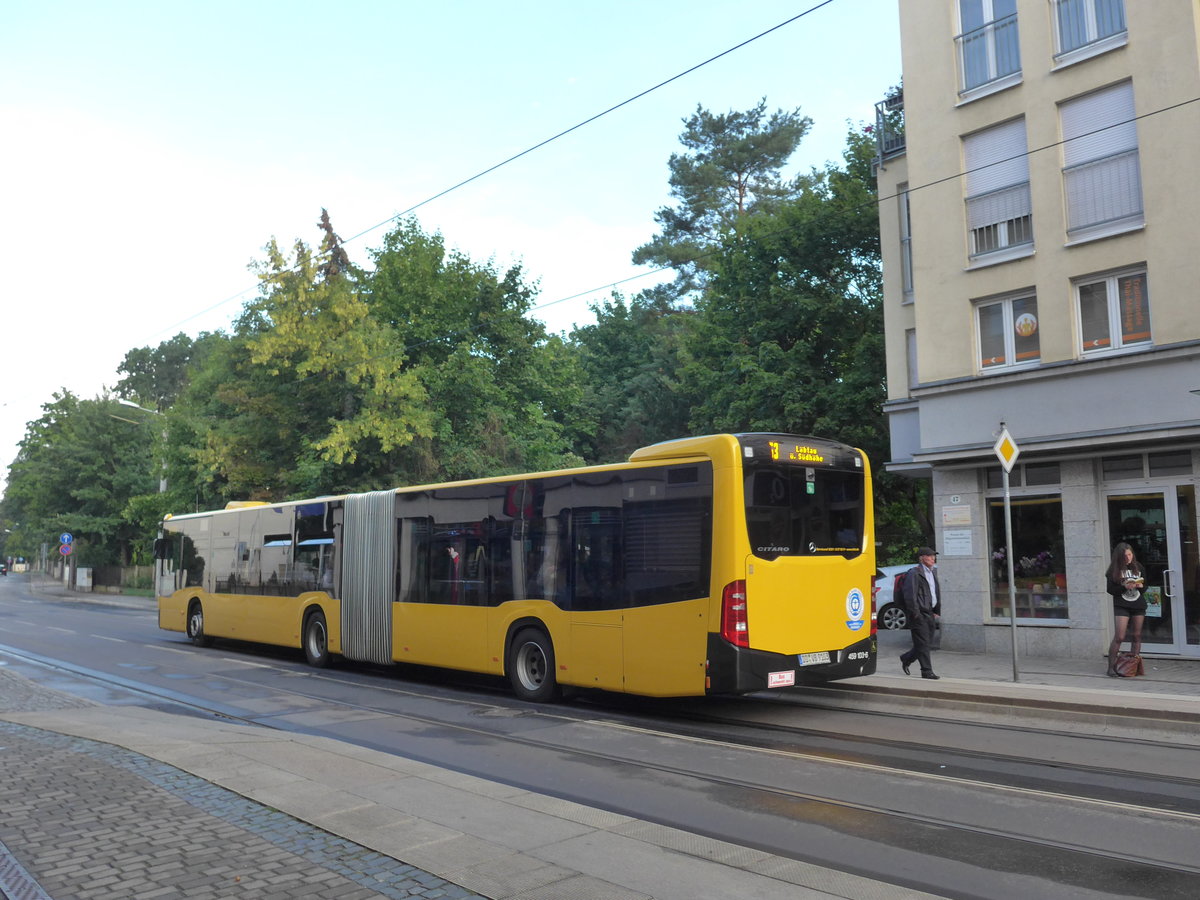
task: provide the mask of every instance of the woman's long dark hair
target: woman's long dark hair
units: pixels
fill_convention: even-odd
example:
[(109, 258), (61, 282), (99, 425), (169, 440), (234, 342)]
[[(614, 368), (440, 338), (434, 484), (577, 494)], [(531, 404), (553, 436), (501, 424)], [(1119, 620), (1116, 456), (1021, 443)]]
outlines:
[[(1144, 574), (1131, 545), (1125, 542), (1120, 542), (1114, 548), (1110, 567), (1108, 571), (1108, 579), (1118, 583), (1123, 580), (1121, 576), (1122, 572), (1127, 569), (1138, 576)], [(1128, 565), (1125, 561), (1125, 553), (1128, 549), (1133, 555)]]

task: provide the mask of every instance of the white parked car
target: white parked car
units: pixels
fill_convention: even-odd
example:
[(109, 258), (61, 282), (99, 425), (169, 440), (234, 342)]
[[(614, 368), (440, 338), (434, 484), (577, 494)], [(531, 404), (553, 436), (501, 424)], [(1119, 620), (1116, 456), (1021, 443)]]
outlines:
[(877, 623), (878, 629), (891, 630), (907, 629), (907, 614), (901, 598), (895, 595), (895, 585), (898, 577), (913, 567), (909, 565), (879, 567), (874, 583)]

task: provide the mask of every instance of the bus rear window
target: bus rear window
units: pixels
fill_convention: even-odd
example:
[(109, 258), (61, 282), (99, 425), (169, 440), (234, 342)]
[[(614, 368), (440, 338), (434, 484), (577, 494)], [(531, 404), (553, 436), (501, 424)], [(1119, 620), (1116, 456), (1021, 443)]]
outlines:
[(780, 556), (838, 555), (851, 558), (862, 552), (864, 523), (863, 492), (864, 479), (861, 472), (832, 470), (827, 468), (772, 464), (745, 460), (745, 496), (748, 534), (753, 555), (766, 559), (774, 559)]

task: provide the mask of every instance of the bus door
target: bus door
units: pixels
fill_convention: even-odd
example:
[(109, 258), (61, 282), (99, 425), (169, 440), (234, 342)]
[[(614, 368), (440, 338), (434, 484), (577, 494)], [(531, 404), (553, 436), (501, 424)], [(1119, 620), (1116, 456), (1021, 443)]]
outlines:
[(621, 507), (583, 507), (572, 510), (571, 623), (570, 681), (579, 685), (617, 691), (624, 691), (622, 618), (624, 599), (621, 542)]
[(647, 492), (645, 501), (625, 505), (623, 558), (626, 601), (623, 628), (626, 691), (655, 696), (677, 696), (704, 693), (708, 649), (709, 601), (711, 582), (712, 514), (713, 505), (711, 465), (677, 466), (665, 471), (657, 491)]

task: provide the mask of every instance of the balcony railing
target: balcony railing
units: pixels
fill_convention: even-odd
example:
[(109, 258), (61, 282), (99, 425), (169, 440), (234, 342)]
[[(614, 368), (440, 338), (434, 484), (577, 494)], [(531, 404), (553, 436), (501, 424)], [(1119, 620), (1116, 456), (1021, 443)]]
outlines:
[(1017, 24), (1017, 15), (1013, 14), (993, 21), (957, 37), (962, 81), (961, 92), (965, 93), (1020, 72), (1021, 68)]
[(1029, 182), (1024, 182), (966, 199), (967, 215), (971, 239), (970, 255), (973, 257), (1032, 242), (1031, 199)]
[(902, 93), (896, 93), (875, 104), (876, 117), (875, 130), (878, 158), (884, 160), (904, 153), (906, 148), (904, 125), (904, 106)]
[(1124, 33), (1126, 29), (1123, 0), (1054, 0), (1054, 8), (1058, 37), (1058, 56), (1063, 55), (1096, 42)]
[(1067, 198), (1068, 234), (1074, 234), (1082, 230), (1126, 220), (1133, 220), (1143, 215), (1143, 209), (1138, 149), (1133, 149), (1104, 158), (1090, 161), (1063, 170)]

